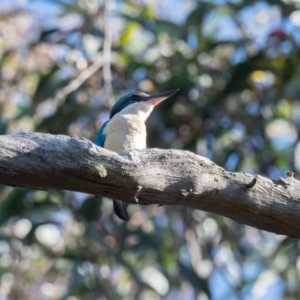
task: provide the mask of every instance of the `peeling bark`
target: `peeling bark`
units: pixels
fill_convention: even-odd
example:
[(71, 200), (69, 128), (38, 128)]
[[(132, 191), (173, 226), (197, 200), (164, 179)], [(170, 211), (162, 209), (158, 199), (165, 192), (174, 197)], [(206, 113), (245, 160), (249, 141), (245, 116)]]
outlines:
[(36, 133), (23, 133), (12, 135), (0, 136), (0, 183), (6, 185), (38, 188), (43, 189), (59, 189), (76, 191), (118, 199), (131, 203), (178, 205), (199, 209), (223, 215), (242, 223), (264, 230), (295, 237), (300, 237), (300, 182), (294, 178), (292, 172), (287, 172), (286, 177), (273, 181), (258, 175), (254, 176), (246, 173), (237, 173), (227, 172), (208, 159), (194, 154), (188, 151), (155, 149), (135, 150), (129, 152), (118, 154), (96, 146), (90, 141), (83, 138), (76, 138), (67, 136)]

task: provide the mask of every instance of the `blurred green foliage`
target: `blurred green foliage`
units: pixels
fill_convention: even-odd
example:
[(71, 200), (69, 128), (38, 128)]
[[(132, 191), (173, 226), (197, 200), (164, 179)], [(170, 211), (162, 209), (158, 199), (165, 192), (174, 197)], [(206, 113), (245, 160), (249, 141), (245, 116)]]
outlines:
[[(0, 16), (0, 134), (10, 134), (23, 131), (35, 131), (86, 137), (93, 140), (98, 128), (107, 120), (110, 108), (117, 98), (128, 91), (141, 90), (149, 94), (179, 88), (180, 92), (157, 107), (148, 122), (148, 143), (150, 147), (187, 149), (211, 159), (228, 170), (256, 173), (275, 179), (286, 170), (300, 171), (300, 144), (298, 144), (300, 124), (300, 75), (299, 71), (300, 41), (299, 29), (300, 9), (298, 1), (195, 1), (82, 0), (32, 1), (1, 1)], [(299, 281), (300, 262), (298, 241), (245, 226), (223, 217), (185, 208), (129, 205), (131, 220), (127, 223), (121, 222), (112, 214), (112, 201), (78, 193), (59, 191), (44, 191), (0, 186), (0, 299), (199, 299), (296, 299), (300, 298)]]

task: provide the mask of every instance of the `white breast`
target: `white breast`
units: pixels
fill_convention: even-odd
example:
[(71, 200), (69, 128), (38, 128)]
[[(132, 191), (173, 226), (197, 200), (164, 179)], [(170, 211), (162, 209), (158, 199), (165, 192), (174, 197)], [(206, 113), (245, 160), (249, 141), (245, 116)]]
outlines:
[(142, 149), (146, 148), (146, 129), (145, 124), (143, 119), (136, 115), (115, 115), (109, 122), (104, 132), (106, 136), (104, 147), (109, 150), (116, 152), (122, 152), (134, 149)]

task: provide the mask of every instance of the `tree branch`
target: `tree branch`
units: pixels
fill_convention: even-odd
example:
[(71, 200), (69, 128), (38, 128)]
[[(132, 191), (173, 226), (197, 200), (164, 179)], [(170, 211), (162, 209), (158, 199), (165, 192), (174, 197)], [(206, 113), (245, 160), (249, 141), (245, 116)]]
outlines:
[(120, 199), (130, 203), (139, 203), (173, 205), (179, 205), (216, 213), (255, 227), (276, 233), (300, 238), (300, 182), (293, 178), (293, 172), (288, 172), (286, 177), (273, 181), (261, 176), (255, 176), (244, 173), (235, 173), (227, 172), (208, 159), (194, 154), (188, 151), (174, 150), (148, 149), (117, 154), (96, 146), (91, 142), (83, 138), (76, 138), (67, 136), (36, 133), (24, 133), (14, 135), (0, 136), (0, 183), (7, 185), (39, 188), (46, 189), (60, 189), (76, 191)]

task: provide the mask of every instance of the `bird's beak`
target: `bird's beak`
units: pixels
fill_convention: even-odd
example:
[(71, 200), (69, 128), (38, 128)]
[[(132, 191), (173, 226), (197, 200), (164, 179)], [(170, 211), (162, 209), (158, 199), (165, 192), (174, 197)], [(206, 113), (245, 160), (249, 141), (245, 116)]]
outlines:
[(144, 99), (144, 101), (148, 102), (155, 106), (161, 102), (174, 94), (179, 91), (179, 89), (176, 89), (172, 90), (158, 94), (150, 96)]

